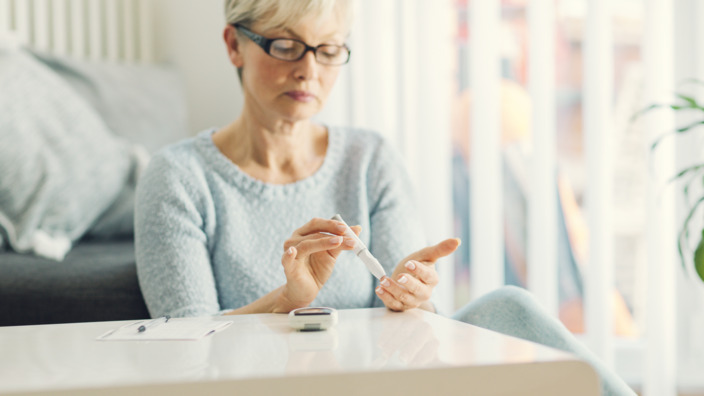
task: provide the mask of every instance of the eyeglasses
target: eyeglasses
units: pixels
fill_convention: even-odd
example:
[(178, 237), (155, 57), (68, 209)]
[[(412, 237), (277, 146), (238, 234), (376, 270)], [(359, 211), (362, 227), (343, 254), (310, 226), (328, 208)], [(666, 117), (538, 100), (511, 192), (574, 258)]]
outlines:
[(321, 64), (337, 66), (345, 64), (349, 61), (351, 50), (345, 45), (323, 44), (314, 47), (310, 46), (304, 42), (296, 39), (280, 38), (270, 39), (254, 33), (246, 28), (239, 24), (231, 24), (237, 29), (241, 31), (251, 40), (258, 45), (269, 55), (277, 59), (292, 62), (302, 59), (308, 51), (312, 51), (317, 62)]

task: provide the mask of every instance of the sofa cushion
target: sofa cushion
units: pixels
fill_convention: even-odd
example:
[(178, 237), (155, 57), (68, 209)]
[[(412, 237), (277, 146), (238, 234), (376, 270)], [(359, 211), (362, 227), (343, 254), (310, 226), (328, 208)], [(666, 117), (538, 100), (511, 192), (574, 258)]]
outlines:
[(0, 234), (14, 251), (32, 253), (57, 260), (62, 260), (74, 241), (79, 240), (101, 214), (115, 201), (132, 172), (133, 150), (130, 143), (113, 135), (96, 111), (54, 72), (23, 49), (0, 49), (0, 108), (2, 112), (0, 119), (0, 182)]
[(0, 253), (0, 320), (1, 326), (99, 321), (141, 319), (149, 317), (137, 280), (133, 240), (127, 239), (107, 241), (82, 240), (68, 254), (62, 263), (32, 255), (25, 255), (7, 251)]

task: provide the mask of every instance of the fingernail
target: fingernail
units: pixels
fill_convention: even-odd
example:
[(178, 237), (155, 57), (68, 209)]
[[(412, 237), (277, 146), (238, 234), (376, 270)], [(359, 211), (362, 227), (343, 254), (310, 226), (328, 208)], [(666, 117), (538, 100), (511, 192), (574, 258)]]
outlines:
[(334, 245), (338, 244), (342, 241), (342, 237), (338, 237), (340, 236), (336, 237), (330, 238), (329, 243)]
[(347, 227), (344, 225), (340, 224), (337, 226), (337, 230), (340, 232), (344, 232), (343, 233), (347, 230)]
[(381, 295), (384, 294), (384, 290), (380, 287), (377, 287), (376, 290), (377, 294)]
[(289, 255), (293, 255), (294, 253), (294, 249), (293, 247), (289, 247), (288, 251), (287, 249), (287, 254)]
[(385, 278), (380, 282), (382, 286), (388, 287), (390, 284), (388, 280), (388, 279)]
[(399, 283), (404, 284), (408, 282), (408, 278), (404, 275), (402, 275), (398, 280)]
[(355, 240), (350, 238), (349, 238), (345, 240), (345, 245), (350, 247), (354, 247), (355, 245)]
[(406, 268), (412, 271), (413, 270), (416, 268), (415, 262), (413, 261), (408, 261), (405, 265)]

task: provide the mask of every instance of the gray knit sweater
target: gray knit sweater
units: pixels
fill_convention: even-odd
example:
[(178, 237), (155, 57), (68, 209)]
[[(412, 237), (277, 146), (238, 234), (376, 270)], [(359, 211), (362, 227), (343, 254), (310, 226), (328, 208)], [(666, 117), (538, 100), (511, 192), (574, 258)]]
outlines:
[[(286, 283), (281, 261), (284, 241), (298, 228), (315, 217), (328, 218), (339, 212), (349, 225), (362, 225), (361, 238), (390, 274), (402, 258), (426, 245), (412, 195), (411, 183), (397, 152), (378, 134), (360, 130), (329, 128), (329, 143), (324, 163), (318, 171), (308, 178), (291, 184), (277, 185), (262, 182), (247, 175), (221, 153), (212, 140), (213, 130), (204, 131), (195, 137), (167, 147), (156, 154), (139, 182), (136, 201), (135, 230), (137, 267), (140, 286), (152, 317), (167, 315), (175, 317), (207, 315), (248, 304)], [(337, 260), (333, 273), (312, 305), (351, 308), (383, 306), (373, 291), (378, 282), (351, 252), (343, 251)]]

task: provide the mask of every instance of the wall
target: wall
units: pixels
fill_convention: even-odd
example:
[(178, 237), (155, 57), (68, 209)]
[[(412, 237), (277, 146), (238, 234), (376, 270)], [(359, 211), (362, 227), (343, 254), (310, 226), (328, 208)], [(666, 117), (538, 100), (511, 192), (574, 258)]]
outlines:
[(156, 8), (154, 19), (156, 24), (155, 42), (157, 59), (171, 63), (183, 73), (189, 100), (190, 115), (190, 128), (194, 134), (203, 129), (215, 126), (221, 126), (234, 120), (238, 115), (242, 105), (242, 98), (236, 72), (227, 58), (225, 46), (222, 37), (222, 32), (225, 25), (223, 8), (224, 0), (155, 0)]

